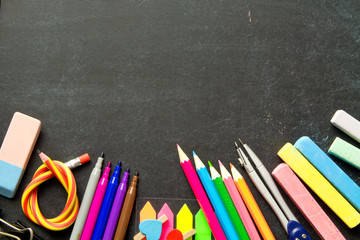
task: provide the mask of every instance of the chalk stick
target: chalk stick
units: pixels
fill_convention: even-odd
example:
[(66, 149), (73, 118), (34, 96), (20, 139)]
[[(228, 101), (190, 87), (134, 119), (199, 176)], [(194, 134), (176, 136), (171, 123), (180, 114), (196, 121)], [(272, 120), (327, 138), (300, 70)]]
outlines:
[(10, 198), (14, 197), (32, 152), (40, 132), (41, 122), (34, 118), (16, 111), (12, 119), (6, 134), (0, 150), (0, 195)]
[(294, 145), (321, 174), (351, 203), (359, 212), (360, 210), (360, 187), (324, 152), (308, 137), (301, 137)]
[(327, 215), (298, 178), (286, 163), (281, 163), (273, 170), (272, 174), (279, 184), (287, 194), (301, 212), (316, 231), (322, 239), (345, 240), (344, 236), (340, 232), (335, 225)]
[(332, 155), (337, 157), (346, 162), (359, 169), (360, 169), (360, 149), (345, 141), (338, 137), (336, 137), (334, 141), (330, 147), (328, 151)]
[(331, 122), (334, 126), (338, 128), (350, 136), (357, 141), (360, 142), (360, 122), (349, 114), (343, 110), (337, 110), (333, 117), (332, 116)]
[(327, 181), (325, 177), (321, 175), (309, 161), (290, 143), (287, 143), (279, 150), (278, 155), (283, 161), (287, 163), (294, 172), (321, 198), (349, 228), (353, 228), (360, 223), (360, 215), (357, 211), (336, 189)]

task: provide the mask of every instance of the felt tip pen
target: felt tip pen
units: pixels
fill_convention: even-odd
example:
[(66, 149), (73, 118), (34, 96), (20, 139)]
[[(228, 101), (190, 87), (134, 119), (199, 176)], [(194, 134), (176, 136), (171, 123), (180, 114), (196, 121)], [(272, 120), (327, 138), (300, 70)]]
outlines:
[(119, 240), (123, 240), (125, 237), (129, 221), (133, 207), (135, 201), (137, 188), (137, 185), (139, 177), (139, 173), (137, 171), (135, 175), (133, 178), (129, 188), (125, 197), (123, 208), (121, 212), (119, 222), (118, 222), (115, 234), (114, 239)]
[(118, 162), (117, 166), (116, 166), (112, 176), (108, 185), (106, 191), (97, 220), (91, 240), (100, 240), (103, 236), (108, 218), (110, 213), (111, 209), (114, 199), (119, 182), (119, 178), (121, 167), (121, 162)]
[(104, 153), (102, 152), (99, 157), (96, 164), (91, 173), (88, 182), (78, 214), (70, 237), (70, 240), (79, 240), (81, 236), (82, 231), (86, 221), (96, 189), (98, 183), (101, 175), (101, 171), (102, 165), (104, 158)]
[(106, 226), (104, 235), (102, 239), (105, 240), (112, 240), (114, 235), (121, 211), (125, 197), (127, 189), (127, 185), (129, 176), (129, 169), (127, 169), (123, 176), (119, 186), (118, 187), (113, 204), (111, 210)]
[(107, 167), (106, 167), (102, 176), (98, 184), (93, 200), (87, 219), (81, 236), (81, 240), (90, 240), (95, 226), (96, 222), (101, 206), (106, 190), (109, 180), (109, 175), (111, 168), (111, 162), (109, 162)]

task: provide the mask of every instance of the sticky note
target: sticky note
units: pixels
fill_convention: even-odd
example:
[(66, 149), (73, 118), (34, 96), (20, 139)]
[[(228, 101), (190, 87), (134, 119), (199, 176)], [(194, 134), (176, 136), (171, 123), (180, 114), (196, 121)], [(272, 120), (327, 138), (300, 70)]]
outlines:
[(338, 137), (336, 137), (334, 141), (330, 147), (328, 151), (331, 155), (335, 156), (346, 162), (359, 169), (360, 169), (360, 149), (345, 141)]
[(312, 196), (295, 174), (286, 163), (281, 163), (273, 170), (272, 174), (279, 184), (295, 204), (297, 207), (316, 231), (321, 238), (321, 239), (344, 240), (346, 239), (344, 237), (335, 225)]
[(156, 213), (153, 207), (149, 201), (148, 200), (142, 209), (141, 208), (140, 215), (140, 222), (144, 221), (145, 220), (152, 219), (156, 219)]
[[(176, 228), (182, 232), (182, 234), (183, 234), (193, 229), (193, 216), (190, 210), (186, 204), (184, 204), (182, 208), (180, 210), (176, 217)], [(192, 237), (190, 237), (186, 239), (188, 240), (192, 240)]]
[(195, 228), (196, 232), (195, 236), (195, 240), (211, 240), (211, 230), (201, 209), (200, 209), (195, 216)]
[(0, 195), (10, 198), (14, 197), (32, 152), (40, 132), (41, 122), (34, 118), (18, 112), (16, 112), (13, 116), (0, 150)]
[(334, 115), (331, 120), (331, 122), (334, 126), (338, 128), (350, 136), (357, 141), (360, 142), (360, 121), (356, 119), (349, 114), (343, 110), (338, 110)]
[(349, 228), (353, 228), (360, 223), (360, 215), (357, 211), (319, 172), (309, 162), (291, 143), (287, 143), (279, 150), (278, 155), (282, 160), (288, 164), (291, 168), (317, 195), (334, 211), (336, 215), (340, 217)]
[(327, 154), (320, 149), (309, 137), (301, 137), (294, 145), (321, 174), (351, 203), (359, 212), (360, 210), (360, 187), (331, 159), (327, 155)]
[(173, 230), (174, 226), (174, 217), (173, 213), (168, 205), (168, 204), (165, 203), (159, 212), (157, 216), (158, 216), (158, 218), (162, 216), (162, 215), (166, 215), (168, 219), (169, 220), (164, 223), (163, 223), (161, 236), (160, 239), (161, 240), (166, 240), (166, 237), (171, 230)]

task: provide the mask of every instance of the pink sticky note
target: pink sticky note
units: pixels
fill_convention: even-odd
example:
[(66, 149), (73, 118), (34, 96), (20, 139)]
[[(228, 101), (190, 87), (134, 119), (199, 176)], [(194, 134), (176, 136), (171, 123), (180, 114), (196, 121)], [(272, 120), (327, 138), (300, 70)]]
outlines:
[(163, 215), (166, 215), (168, 219), (167, 221), (163, 223), (161, 236), (159, 240), (166, 240), (166, 236), (167, 236), (169, 232), (173, 230), (174, 222), (174, 217), (173, 213), (168, 205), (165, 203), (157, 215), (158, 219), (159, 218)]

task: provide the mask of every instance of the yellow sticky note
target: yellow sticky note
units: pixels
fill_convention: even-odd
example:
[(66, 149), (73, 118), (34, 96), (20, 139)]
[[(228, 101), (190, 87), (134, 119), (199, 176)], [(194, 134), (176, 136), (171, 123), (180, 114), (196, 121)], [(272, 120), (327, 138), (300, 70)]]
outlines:
[[(193, 215), (186, 204), (184, 204), (182, 208), (180, 210), (176, 217), (176, 228), (184, 234), (192, 229), (193, 229)], [(192, 240), (192, 237), (190, 237), (185, 240)]]
[(156, 219), (156, 212), (153, 207), (149, 201), (148, 200), (142, 209), (141, 208), (140, 215), (140, 222), (142, 222), (144, 220), (152, 219)]
[(278, 153), (278, 156), (291, 167), (291, 168), (312, 190), (324, 201), (349, 228), (353, 228), (360, 223), (360, 215), (354, 207), (332, 186), (316, 169), (292, 144), (288, 143), (282, 147)]

